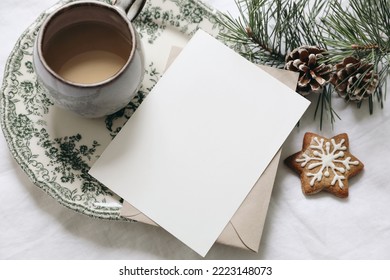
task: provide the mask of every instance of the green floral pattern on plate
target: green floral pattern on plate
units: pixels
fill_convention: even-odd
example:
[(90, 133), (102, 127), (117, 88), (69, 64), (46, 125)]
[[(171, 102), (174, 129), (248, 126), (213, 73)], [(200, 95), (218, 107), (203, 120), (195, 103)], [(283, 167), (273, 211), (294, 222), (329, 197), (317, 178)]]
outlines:
[(182, 45), (200, 28), (216, 36), (221, 28), (217, 22), (215, 13), (203, 3), (191, 0), (149, 0), (134, 23), (141, 36), (145, 53), (146, 68), (144, 81), (138, 94), (125, 108), (112, 115), (99, 119), (83, 119), (55, 107), (47, 95), (46, 90), (37, 81), (32, 62), (33, 45), (41, 24), (52, 10), (71, 1), (59, 1), (55, 6), (46, 11), (22, 34), (9, 57), (5, 70), (3, 85), (1, 89), (1, 125), (10, 150), (15, 159), (33, 183), (66, 207), (93, 217), (116, 220), (124, 219), (119, 215), (122, 200), (108, 188), (97, 181), (87, 173), (90, 167), (131, 116), (156, 83), (164, 70), (170, 47), (174, 45)]

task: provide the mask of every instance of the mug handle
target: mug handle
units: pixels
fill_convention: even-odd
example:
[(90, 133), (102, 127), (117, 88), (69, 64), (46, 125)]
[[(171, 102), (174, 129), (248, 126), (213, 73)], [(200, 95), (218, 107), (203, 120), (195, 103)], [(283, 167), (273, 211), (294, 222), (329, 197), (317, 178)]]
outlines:
[(138, 16), (144, 6), (146, 2), (146, 0), (112, 0), (112, 4), (121, 9), (126, 13), (129, 20), (132, 21)]

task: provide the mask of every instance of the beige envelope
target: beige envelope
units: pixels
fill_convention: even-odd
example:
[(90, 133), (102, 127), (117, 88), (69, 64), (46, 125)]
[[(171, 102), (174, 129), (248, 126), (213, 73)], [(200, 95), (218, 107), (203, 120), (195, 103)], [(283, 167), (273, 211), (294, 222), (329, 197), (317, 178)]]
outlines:
[[(241, 248), (253, 251), (258, 252), (260, 242), (270, 199), (282, 150), (279, 150), (264, 172), (260, 177), (257, 182), (225, 228), (217, 240), (218, 243)], [(289, 87), (295, 90), (298, 78), (298, 73), (265, 66), (259, 66), (264, 70)], [(156, 226), (159, 226), (134, 207), (125, 201), (121, 210), (121, 216), (144, 223)], [(180, 52), (181, 48), (173, 47), (168, 60), (167, 67), (171, 64)]]

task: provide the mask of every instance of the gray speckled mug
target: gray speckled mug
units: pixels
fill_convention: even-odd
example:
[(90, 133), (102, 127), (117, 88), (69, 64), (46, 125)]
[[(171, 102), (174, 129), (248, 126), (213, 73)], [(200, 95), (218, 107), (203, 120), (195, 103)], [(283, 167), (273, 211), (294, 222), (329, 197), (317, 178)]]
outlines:
[(36, 72), (39, 80), (48, 90), (49, 94), (56, 105), (85, 117), (96, 118), (111, 114), (126, 106), (138, 91), (144, 75), (144, 63), (143, 52), (140, 39), (132, 24), (132, 20), (137, 16), (145, 4), (145, 0), (114, 0), (112, 5), (94, 1), (78, 1), (63, 5), (51, 13), (41, 26), (34, 48), (33, 59)]

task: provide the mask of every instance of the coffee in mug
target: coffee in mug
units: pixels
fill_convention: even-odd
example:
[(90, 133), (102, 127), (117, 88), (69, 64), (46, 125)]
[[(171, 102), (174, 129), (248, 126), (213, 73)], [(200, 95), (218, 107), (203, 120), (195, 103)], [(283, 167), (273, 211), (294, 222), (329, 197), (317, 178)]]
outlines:
[(114, 5), (96, 1), (77, 1), (66, 4), (51, 13), (43, 23), (37, 37), (33, 55), (34, 65), (39, 81), (44, 85), (56, 105), (86, 117), (101, 117), (113, 113), (126, 106), (136, 94), (145, 74), (143, 52), (139, 36), (133, 26), (132, 21), (138, 14), (145, 4), (145, 0), (114, 0)]
[(129, 57), (132, 43), (115, 29), (111, 28), (109, 25), (97, 22), (88, 22), (68, 27), (54, 35), (45, 46), (44, 52), (47, 63), (57, 74), (70, 82), (84, 84), (91, 84), (101, 82), (115, 75), (126, 63)]

